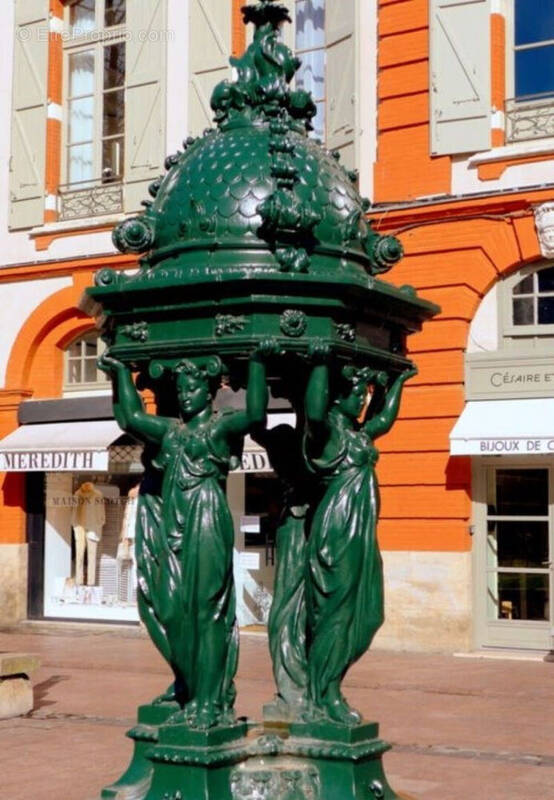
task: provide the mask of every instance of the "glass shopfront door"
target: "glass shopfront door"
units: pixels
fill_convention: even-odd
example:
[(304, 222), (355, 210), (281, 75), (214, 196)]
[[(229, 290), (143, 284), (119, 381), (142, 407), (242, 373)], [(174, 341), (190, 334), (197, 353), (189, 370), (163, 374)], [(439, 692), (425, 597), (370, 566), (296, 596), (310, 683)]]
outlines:
[(554, 466), (497, 466), (486, 466), (483, 475), (481, 514), (478, 536), (480, 568), (478, 574), (480, 578), (481, 645), (546, 649), (552, 648), (553, 596), (553, 486)]

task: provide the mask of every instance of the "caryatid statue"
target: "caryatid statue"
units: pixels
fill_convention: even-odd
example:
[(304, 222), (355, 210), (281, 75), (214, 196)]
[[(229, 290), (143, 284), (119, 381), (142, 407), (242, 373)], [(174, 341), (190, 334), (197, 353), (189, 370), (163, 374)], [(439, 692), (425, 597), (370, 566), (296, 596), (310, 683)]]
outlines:
[(179, 417), (171, 418), (146, 413), (129, 369), (120, 361), (106, 353), (99, 363), (113, 378), (115, 417), (122, 428), (149, 446), (150, 456), (147, 474), (139, 496), (136, 537), (138, 577), (138, 603), (141, 617), (154, 643), (172, 669), (176, 681), (157, 702), (178, 702), (182, 709), (170, 718), (201, 729), (234, 722), (234, 681), (238, 660), (238, 632), (236, 623), (233, 572), (234, 527), (225, 492), (225, 481), (230, 468), (238, 465), (245, 434), (264, 423), (268, 394), (263, 353), (271, 352), (271, 343), (264, 342), (250, 358), (245, 410), (214, 413), (213, 398), (221, 384), (222, 363), (217, 357), (182, 359), (173, 370)]

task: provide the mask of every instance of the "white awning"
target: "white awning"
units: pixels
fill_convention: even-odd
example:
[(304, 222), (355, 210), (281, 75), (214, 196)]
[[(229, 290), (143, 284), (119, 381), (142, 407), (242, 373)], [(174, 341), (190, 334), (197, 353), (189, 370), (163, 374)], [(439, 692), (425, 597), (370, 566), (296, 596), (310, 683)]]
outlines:
[(554, 454), (554, 398), (539, 399), (489, 400), (468, 402), (450, 435), (450, 451), (452, 455), (515, 455)]
[(124, 433), (114, 420), (93, 420), (87, 421), (23, 425), (0, 441), (0, 471), (8, 472), (107, 471), (109, 458), (108, 447)]

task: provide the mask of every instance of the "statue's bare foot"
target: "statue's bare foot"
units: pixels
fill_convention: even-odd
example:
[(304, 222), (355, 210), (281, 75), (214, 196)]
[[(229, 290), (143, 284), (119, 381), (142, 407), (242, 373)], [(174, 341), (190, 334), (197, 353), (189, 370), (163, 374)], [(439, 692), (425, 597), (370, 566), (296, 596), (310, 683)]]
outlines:
[(169, 686), (167, 690), (152, 701), (152, 705), (159, 705), (165, 703), (174, 703), (178, 702), (176, 689), (175, 682)]
[(327, 703), (326, 708), (328, 717), (333, 721), (346, 726), (353, 727), (357, 725), (361, 722), (361, 715), (349, 706), (343, 698), (336, 698), (335, 700)]
[(299, 716), (303, 721), (308, 722), (316, 722), (320, 721), (325, 718), (324, 711), (312, 701), (306, 701), (302, 710)]
[(200, 730), (206, 730), (219, 724), (221, 715), (219, 710), (208, 704), (205, 704), (199, 708), (192, 723), (194, 727)]
[(361, 715), (349, 705), (340, 690), (340, 684), (337, 682), (332, 682), (328, 689), (324, 702), (327, 717), (334, 722), (351, 727), (358, 725), (361, 721)]
[(222, 712), (220, 716), (218, 724), (221, 725), (231, 725), (236, 722), (236, 718), (235, 713), (233, 708), (225, 708)]
[(182, 709), (171, 716), (168, 722), (175, 724), (180, 724), (185, 723), (190, 727), (197, 730), (207, 730), (221, 724), (221, 715), (219, 709), (211, 704), (205, 704), (200, 707), (196, 699), (186, 704)]

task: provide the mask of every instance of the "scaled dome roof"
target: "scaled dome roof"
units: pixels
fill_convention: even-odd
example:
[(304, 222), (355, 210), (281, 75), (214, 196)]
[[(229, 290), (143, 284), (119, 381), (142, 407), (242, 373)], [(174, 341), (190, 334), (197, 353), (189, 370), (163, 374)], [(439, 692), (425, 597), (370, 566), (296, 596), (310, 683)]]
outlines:
[(119, 225), (114, 232), (114, 243), (123, 252), (147, 253), (142, 267), (197, 265), (208, 261), (210, 268), (230, 266), (234, 262), (272, 270), (299, 272), (331, 268), (330, 259), (373, 274), (390, 269), (402, 256), (401, 244), (393, 237), (381, 237), (373, 231), (365, 217), (370, 202), (361, 198), (356, 186), (358, 176), (341, 166), (339, 152), (331, 153), (308, 135), (316, 108), (309, 93), (302, 90), (291, 90), (289, 84), (301, 63), (278, 37), (279, 27), (289, 18), (287, 9), (273, 0), (261, 0), (260, 4), (243, 8), (245, 22), (254, 22), (256, 29), (252, 44), (241, 58), (230, 60), (238, 75), (235, 82), (222, 81), (215, 89), (211, 101), (218, 127), (205, 131), (202, 137), (185, 141), (185, 150), (167, 158), (165, 175), (149, 187), (153, 201), (145, 201), (146, 212)]

